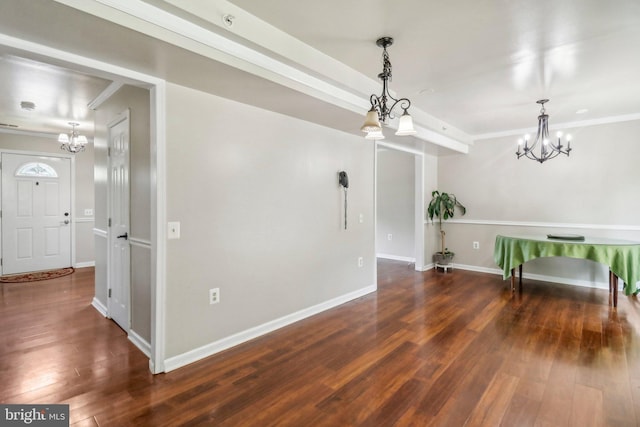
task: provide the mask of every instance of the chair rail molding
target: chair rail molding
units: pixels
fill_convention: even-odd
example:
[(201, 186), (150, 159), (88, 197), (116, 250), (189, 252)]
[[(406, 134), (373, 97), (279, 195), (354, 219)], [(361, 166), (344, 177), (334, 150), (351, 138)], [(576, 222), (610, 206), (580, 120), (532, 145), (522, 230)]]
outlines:
[[(589, 224), (567, 223), (544, 222), (528, 221), (515, 221), (493, 220), (486, 220), (482, 219), (478, 220), (466, 219), (453, 219), (447, 220), (447, 224), (487, 225), (492, 226), (510, 226), (525, 227), (548, 228), (563, 228), (584, 229), (607, 230), (630, 231), (640, 231), (640, 225), (605, 224)], [(424, 223), (428, 223), (427, 219)]]
[(93, 234), (96, 236), (101, 237), (107, 239), (108, 237), (108, 232), (105, 230), (100, 229), (96, 228), (93, 228)]
[(146, 239), (138, 238), (130, 235), (129, 239), (130, 245), (147, 249), (151, 249), (151, 241), (150, 241)]

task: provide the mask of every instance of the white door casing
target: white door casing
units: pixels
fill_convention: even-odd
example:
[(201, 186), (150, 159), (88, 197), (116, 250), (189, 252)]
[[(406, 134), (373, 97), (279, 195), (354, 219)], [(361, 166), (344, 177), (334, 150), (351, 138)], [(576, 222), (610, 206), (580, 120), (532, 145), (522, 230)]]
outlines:
[(70, 158), (11, 153), (2, 153), (2, 253), (3, 263), (2, 274), (13, 274), (72, 266), (71, 253), (71, 163)]
[(130, 248), (128, 238), (130, 221), (129, 216), (129, 111), (127, 110), (116, 119), (109, 123), (108, 128), (108, 204), (110, 226), (108, 232), (109, 249), (108, 258), (108, 282), (109, 294), (107, 307), (109, 316), (128, 333), (130, 326)]

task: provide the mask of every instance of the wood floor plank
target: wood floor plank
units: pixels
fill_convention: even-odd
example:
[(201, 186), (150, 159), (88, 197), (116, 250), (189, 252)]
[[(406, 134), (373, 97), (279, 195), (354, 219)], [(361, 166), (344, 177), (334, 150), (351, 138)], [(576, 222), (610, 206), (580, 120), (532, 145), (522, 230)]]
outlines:
[(571, 421), (571, 410), (573, 402), (575, 384), (571, 383), (557, 382), (547, 382), (545, 388), (543, 398), (537, 416), (535, 425), (554, 426), (567, 426)]
[(116, 324), (100, 315), (91, 305), (94, 289), (93, 268), (79, 269), (72, 275), (48, 281), (0, 286), (0, 403), (69, 403), (72, 426), (312, 426), (424, 426), (501, 425), (505, 426), (586, 425), (636, 426), (640, 424), (640, 303), (637, 298), (620, 295), (618, 309), (611, 308), (607, 291), (525, 280), (524, 291), (513, 294), (501, 276), (458, 270), (447, 272), (416, 272), (400, 261), (379, 261), (378, 291), (169, 373), (152, 376), (148, 371), (148, 361)]
[(501, 421), (501, 425), (508, 426), (515, 426), (522, 427), (535, 426), (542, 400), (544, 395), (545, 383), (532, 381), (525, 379), (520, 379), (516, 389)]
[(489, 385), (471, 414), (465, 425), (469, 427), (478, 426), (483, 426), (500, 425), (518, 385), (519, 379), (505, 374), (499, 373)]
[(635, 409), (635, 417), (637, 421), (640, 420), (640, 380), (632, 379), (630, 381), (632, 398), (633, 402), (633, 405)]
[(605, 425), (603, 402), (603, 396), (600, 390), (578, 384), (576, 384), (571, 411), (571, 426), (580, 427), (595, 427)]

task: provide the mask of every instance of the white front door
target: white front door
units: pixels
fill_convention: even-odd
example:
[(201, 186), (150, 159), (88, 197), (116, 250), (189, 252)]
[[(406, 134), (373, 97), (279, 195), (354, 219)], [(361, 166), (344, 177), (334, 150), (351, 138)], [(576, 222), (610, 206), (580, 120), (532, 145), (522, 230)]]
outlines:
[(2, 197), (2, 274), (12, 274), (67, 267), (71, 266), (71, 200), (70, 159), (66, 158), (6, 153), (2, 153)]
[(129, 227), (129, 114), (128, 110), (108, 125), (109, 163), (108, 188), (109, 193), (109, 260), (108, 275), (109, 289), (108, 308), (109, 316), (128, 333), (130, 326), (130, 248), (128, 239)]

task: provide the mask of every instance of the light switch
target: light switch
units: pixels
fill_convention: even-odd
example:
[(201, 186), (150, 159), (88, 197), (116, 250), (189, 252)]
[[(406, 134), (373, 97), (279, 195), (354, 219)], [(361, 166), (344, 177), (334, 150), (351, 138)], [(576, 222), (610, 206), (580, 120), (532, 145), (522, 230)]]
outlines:
[(168, 226), (167, 237), (169, 239), (179, 239), (180, 237), (180, 222), (168, 222)]

